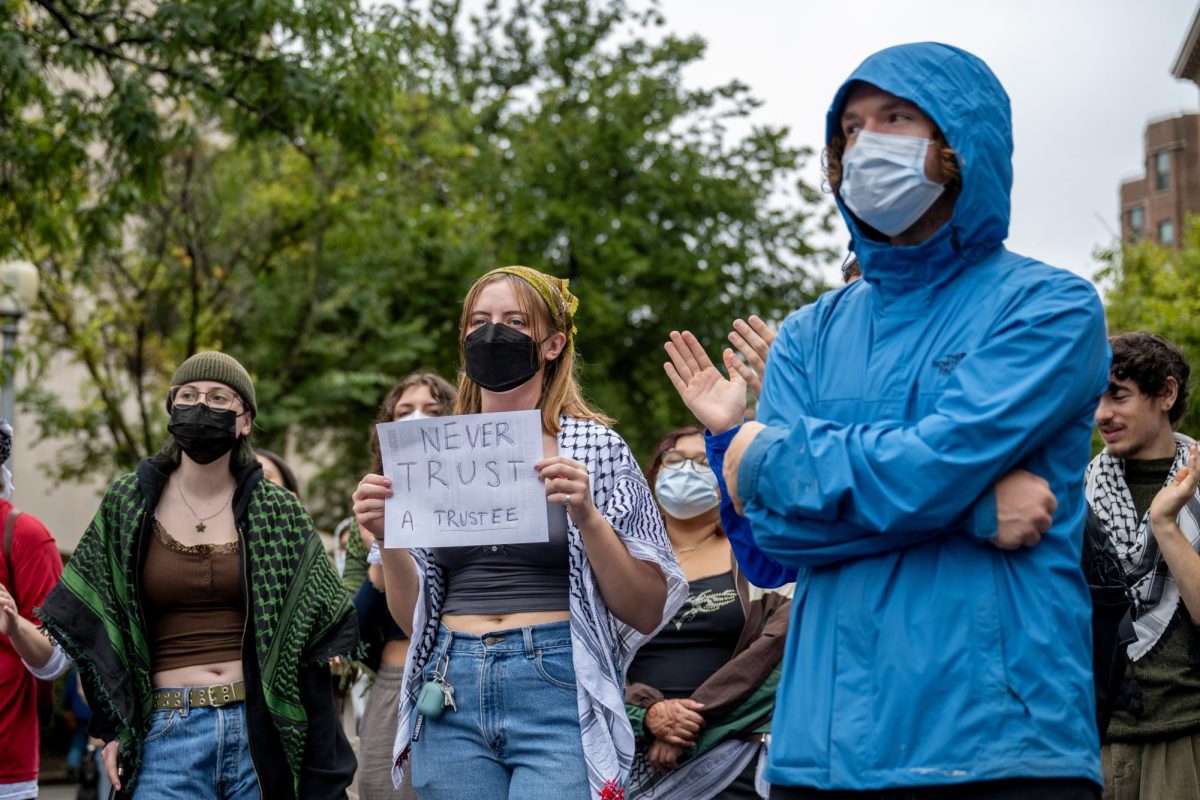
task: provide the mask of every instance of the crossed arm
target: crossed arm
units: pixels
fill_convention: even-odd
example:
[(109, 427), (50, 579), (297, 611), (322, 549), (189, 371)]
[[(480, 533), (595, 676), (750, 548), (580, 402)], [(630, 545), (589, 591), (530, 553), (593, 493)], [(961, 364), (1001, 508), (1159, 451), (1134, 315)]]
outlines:
[[(760, 569), (751, 571), (760, 585), (777, 585), (792, 579), (795, 572), (762, 553), (744, 523), (741, 493), (737, 484), (740, 463), (750, 444), (765, 427), (757, 422), (744, 422), (746, 389), (754, 386), (747, 373), (756, 372), (761, 377), (775, 335), (755, 317), (751, 319), (759, 325), (736, 324), (730, 338), (747, 362), (743, 363), (727, 348), (722, 356), (730, 374), (728, 380), (717, 370), (696, 338), (688, 332), (672, 333), (666, 348), (670, 361), (663, 366), (683, 400), (710, 432), (708, 440), (709, 459), (721, 480), (723, 498), (733, 503), (722, 506), (722, 517), (740, 561), (748, 567), (755, 562)], [(999, 478), (977, 506), (975, 517), (957, 525), (1003, 549), (1033, 547), (1051, 524), (1058, 503), (1046, 480), (1025, 470), (1013, 469)], [(804, 514), (805, 527), (815, 529), (837, 527), (837, 535), (829, 537), (828, 555), (821, 556), (819, 544), (807, 556), (832, 560), (859, 555), (860, 546), (876, 547), (879, 527), (848, 519), (826, 520), (820, 513)], [(925, 526), (932, 531), (955, 527), (954, 521)], [(849, 543), (832, 541), (838, 537), (845, 537), (848, 531), (858, 531)]]

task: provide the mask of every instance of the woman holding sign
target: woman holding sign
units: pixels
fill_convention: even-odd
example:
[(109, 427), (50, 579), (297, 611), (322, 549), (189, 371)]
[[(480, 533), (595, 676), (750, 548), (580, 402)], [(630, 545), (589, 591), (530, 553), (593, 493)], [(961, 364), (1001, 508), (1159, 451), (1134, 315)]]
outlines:
[[(548, 543), (382, 551), (389, 605), (396, 620), (410, 625), (413, 637), (402, 694), (395, 753), (398, 770), (412, 756), (414, 785), (423, 800), (551, 797), (583, 800), (625, 785), (636, 745), (624, 707), (622, 677), (637, 649), (673, 615), (687, 591), (649, 488), (625, 442), (608, 427), (609, 420), (583, 400), (576, 378), (573, 317), (578, 303), (563, 281), (524, 267), (506, 267), (488, 273), (472, 286), (464, 302), (460, 338), (463, 361), (456, 415), (540, 409), (544, 458), (533, 467), (544, 482), (551, 528)], [(393, 492), (389, 478), (368, 474), (354, 493), (357, 520), (379, 538), (384, 534), (384, 502)]]

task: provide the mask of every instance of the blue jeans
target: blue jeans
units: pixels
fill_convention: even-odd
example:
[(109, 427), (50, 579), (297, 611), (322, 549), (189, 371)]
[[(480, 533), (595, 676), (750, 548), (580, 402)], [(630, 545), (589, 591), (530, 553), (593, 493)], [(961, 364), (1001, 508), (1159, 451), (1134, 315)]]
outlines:
[(555, 800), (588, 800), (590, 794), (581, 737), (569, 621), (565, 621), (491, 633), (483, 636), (453, 632), (442, 626), (432, 661), (424, 666), (424, 681), (449, 660), (444, 677), (453, 687), (458, 711), (447, 708), (438, 719), (424, 719), (412, 749), (413, 786), (421, 800), (489, 800), (551, 798)]
[(248, 745), (244, 703), (238, 703), (221, 707), (188, 707), (186, 688), (183, 692), (185, 703), (183, 708), (157, 710), (151, 713), (149, 730), (143, 743), (143, 759), (134, 795), (135, 800), (258, 800), (260, 793)]

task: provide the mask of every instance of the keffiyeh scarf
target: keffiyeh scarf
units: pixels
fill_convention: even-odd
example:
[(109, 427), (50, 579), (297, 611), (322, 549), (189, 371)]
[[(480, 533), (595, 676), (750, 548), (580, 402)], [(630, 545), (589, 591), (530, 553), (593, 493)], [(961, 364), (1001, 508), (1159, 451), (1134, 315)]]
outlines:
[[(625, 442), (614, 432), (598, 423), (563, 417), (558, 438), (559, 454), (587, 465), (594, 503), (633, 557), (659, 565), (667, 581), (667, 596), (660, 625), (649, 634), (643, 634), (616, 619), (605, 605), (577, 528), (569, 519), (569, 573), (571, 629), (581, 731), (588, 775), (593, 797), (625, 784), (635, 756), (635, 739), (624, 705), (624, 676), (637, 650), (674, 616), (687, 597), (687, 583), (670, 547), (661, 516), (641, 470)], [(421, 672), (434, 650), (447, 586), (444, 571), (428, 550), (416, 549), (410, 551), (416, 563), (420, 582), (413, 623), (413, 642), (407, 659), (394, 748), (394, 780), (398, 786), (410, 748), (417, 696), (421, 686)]]
[[(250, 602), (247, 623), (253, 631), (254, 655), (243, 653), (243, 658), (257, 658), (264, 698), (280, 737), (296, 791), (307, 737), (307, 716), (298, 686), (301, 664), (325, 663), (333, 656), (354, 656), (358, 645), (357, 624), (349, 601), (306, 512), (292, 494), (262, 479), (253, 486), (242, 520), (245, 568)], [(139, 474), (153, 474), (144, 461), (138, 472), (118, 479), (108, 490), (55, 589), (39, 612), (49, 632), (76, 664), (99, 714), (114, 724), (132, 783), (136, 783), (152, 701), (152, 659), (137, 595), (139, 554), (144, 525), (154, 512), (139, 481)]]
[[(1109, 532), (1134, 596), (1134, 624), (1137, 640), (1127, 648), (1129, 656), (1135, 662), (1152, 649), (1162, 635), (1174, 615), (1180, 600), (1179, 590), (1162, 556), (1150, 527), (1149, 512), (1138, 519), (1130, 490), (1125, 479), (1123, 461), (1104, 450), (1089, 465), (1086, 480), (1086, 498), (1093, 511)], [(1200, 550), (1200, 493), (1189, 500), (1178, 516), (1179, 527), (1194, 548)], [(1175, 433), (1175, 459), (1164, 486), (1172, 480), (1180, 468), (1186, 466), (1191, 438)]]

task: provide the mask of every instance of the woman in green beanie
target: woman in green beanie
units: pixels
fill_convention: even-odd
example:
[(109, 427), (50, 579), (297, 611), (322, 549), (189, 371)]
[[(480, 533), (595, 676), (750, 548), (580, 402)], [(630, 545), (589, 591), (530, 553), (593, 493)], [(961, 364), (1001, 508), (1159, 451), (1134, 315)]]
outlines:
[(345, 797), (357, 764), (336, 716), (327, 664), (333, 656), (353, 656), (359, 641), (352, 608), (309, 518), (294, 494), (264, 479), (249, 438), (257, 408), (253, 382), (241, 364), (223, 353), (203, 352), (188, 358), (175, 372), (167, 399), (171, 440), (159, 455), (145, 460), (110, 487), (62, 578), (41, 611), (46, 627), (78, 665), (94, 714), (90, 733), (105, 740), (104, 765), (114, 785), (133, 797), (166, 800)]

